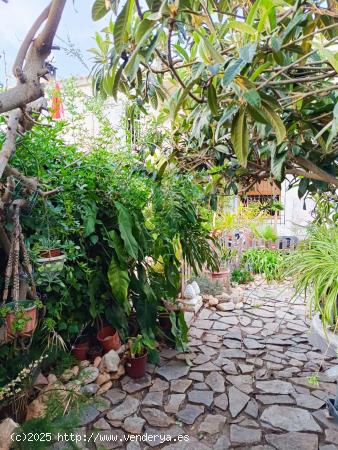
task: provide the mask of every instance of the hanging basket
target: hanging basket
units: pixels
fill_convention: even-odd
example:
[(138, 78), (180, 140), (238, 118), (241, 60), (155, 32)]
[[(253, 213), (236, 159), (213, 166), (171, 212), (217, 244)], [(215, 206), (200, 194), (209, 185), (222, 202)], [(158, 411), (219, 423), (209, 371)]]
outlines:
[(30, 336), (34, 331), (37, 325), (37, 320), (38, 316), (37, 311), (37, 307), (33, 301), (27, 300), (23, 300), (18, 302), (11, 302), (6, 304), (6, 308), (8, 308), (11, 310), (7, 313), (6, 320), (6, 327), (7, 333), (10, 337), (21, 336)]
[(66, 260), (66, 256), (62, 254), (57, 256), (52, 256), (52, 252), (50, 257), (42, 257), (37, 259), (36, 262), (44, 269), (57, 272), (62, 270), (64, 266), (64, 264)]

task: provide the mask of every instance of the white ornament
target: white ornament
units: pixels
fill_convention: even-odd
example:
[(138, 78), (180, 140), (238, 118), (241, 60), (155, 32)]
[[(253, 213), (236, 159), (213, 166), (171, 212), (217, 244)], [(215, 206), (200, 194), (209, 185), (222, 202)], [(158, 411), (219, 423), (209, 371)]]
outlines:
[(192, 286), (194, 290), (196, 295), (199, 295), (200, 293), (200, 288), (196, 281), (194, 281), (191, 283), (191, 287)]
[(184, 292), (184, 298), (189, 299), (191, 299), (195, 297), (195, 291), (192, 285), (190, 284), (188, 284), (185, 289)]

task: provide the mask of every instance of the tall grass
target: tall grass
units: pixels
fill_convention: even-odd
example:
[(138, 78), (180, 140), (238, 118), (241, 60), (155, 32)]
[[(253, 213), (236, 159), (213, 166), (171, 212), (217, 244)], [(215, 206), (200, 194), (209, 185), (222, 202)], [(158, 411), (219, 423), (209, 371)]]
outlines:
[(287, 259), (287, 264), (289, 267), (286, 271), (287, 275), (294, 277), (296, 293), (305, 292), (309, 300), (310, 312), (319, 311), (324, 325), (335, 325), (338, 318), (337, 310), (338, 288), (338, 226), (334, 226), (330, 228), (323, 225), (314, 227), (310, 230), (308, 238), (302, 243), (298, 250), (291, 254)]

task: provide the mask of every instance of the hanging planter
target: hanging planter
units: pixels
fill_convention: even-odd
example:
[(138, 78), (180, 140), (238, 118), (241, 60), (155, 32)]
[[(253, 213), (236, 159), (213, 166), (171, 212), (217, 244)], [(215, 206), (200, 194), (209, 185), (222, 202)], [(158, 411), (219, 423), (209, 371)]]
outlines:
[(60, 241), (58, 240), (47, 238), (42, 238), (40, 242), (36, 245), (36, 250), (38, 254), (38, 257), (36, 261), (39, 265), (43, 267), (43, 270), (57, 271), (61, 271), (63, 269), (64, 263), (66, 260), (66, 256), (62, 253)]
[(22, 300), (24, 301), (12, 302), (8, 303), (2, 307), (1, 314), (5, 319), (7, 333), (11, 336), (28, 336), (33, 333), (36, 327), (37, 323), (38, 314), (37, 309), (38, 305), (34, 302), (29, 300)]
[[(5, 321), (7, 336), (12, 339), (19, 337), (30, 337), (36, 328), (38, 316), (37, 309), (43, 306), (39, 300), (27, 300), (25, 299), (19, 300), (20, 295), (26, 295), (29, 280), (31, 284), (31, 294), (34, 298), (36, 290), (32, 274), (32, 268), (25, 245), (24, 238), (19, 220), (20, 210), (19, 206), (15, 204), (13, 218), (14, 220), (7, 266), (5, 274), (5, 281), (3, 295), (3, 303), (0, 309), (0, 315)], [(7, 302), (10, 291), (13, 301)], [(22, 259), (22, 267), (20, 264), (20, 252)]]

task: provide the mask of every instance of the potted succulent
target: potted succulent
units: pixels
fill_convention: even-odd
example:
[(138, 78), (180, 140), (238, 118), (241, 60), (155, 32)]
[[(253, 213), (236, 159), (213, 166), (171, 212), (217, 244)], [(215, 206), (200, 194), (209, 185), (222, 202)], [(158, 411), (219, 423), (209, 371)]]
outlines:
[(105, 353), (112, 349), (114, 350), (118, 350), (120, 348), (121, 344), (120, 338), (118, 333), (113, 327), (109, 326), (104, 326), (98, 331), (97, 335), (97, 339), (102, 346)]
[(127, 375), (133, 378), (140, 378), (145, 375), (147, 358), (148, 354), (143, 342), (143, 335), (137, 335), (139, 336), (129, 338), (128, 343), (129, 349), (126, 360), (126, 367)]
[(0, 314), (1, 318), (5, 321), (7, 332), (10, 336), (28, 336), (32, 334), (36, 327), (37, 323), (38, 315), (37, 310), (43, 307), (41, 300), (22, 300), (15, 302), (10, 302), (3, 305), (0, 309)]

